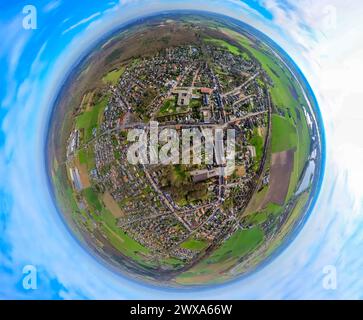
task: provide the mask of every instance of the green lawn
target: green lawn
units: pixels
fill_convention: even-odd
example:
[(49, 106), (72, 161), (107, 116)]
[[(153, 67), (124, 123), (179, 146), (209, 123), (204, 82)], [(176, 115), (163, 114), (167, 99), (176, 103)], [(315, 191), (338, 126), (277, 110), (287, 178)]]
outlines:
[(249, 143), (256, 148), (256, 162), (259, 164), (262, 158), (264, 149), (264, 142), (263, 137), (259, 135), (257, 128), (255, 128), (253, 134), (253, 135), (250, 139)]
[(87, 152), (87, 150), (85, 149), (81, 149), (78, 154), (80, 163), (83, 164), (87, 164), (88, 157)]
[(150, 253), (150, 250), (146, 248), (134, 240), (130, 237), (117, 226), (117, 221), (114, 217), (108, 210), (104, 209), (102, 212), (101, 219), (107, 227), (115, 233), (120, 239), (119, 239), (122, 243), (123, 250), (129, 250), (133, 252), (140, 252), (145, 254)]
[(95, 157), (93, 152), (92, 147), (87, 147), (89, 148), (84, 148), (80, 150), (78, 154), (79, 160), (82, 165), (84, 164), (86, 165), (88, 170), (94, 169), (96, 165), (95, 164)]
[(258, 227), (247, 230), (238, 230), (226, 241), (218, 249), (214, 251), (210, 257), (202, 261), (194, 267), (187, 271), (181, 274), (176, 278), (176, 282), (181, 283), (195, 284), (204, 283), (217, 283), (221, 281), (223, 276), (224, 271), (234, 266), (237, 261), (244, 256), (258, 247), (263, 242), (264, 234), (262, 230)]
[(166, 115), (174, 113), (176, 113), (176, 103), (175, 98), (173, 99), (169, 99), (165, 101), (163, 105), (160, 109), (159, 111), (159, 115)]
[(98, 211), (100, 212), (102, 210), (102, 206), (99, 200), (97, 193), (91, 188), (88, 188), (83, 190), (83, 194), (88, 204)]
[(239, 230), (234, 233), (227, 241), (223, 243), (221, 247), (214, 252), (204, 263), (211, 264), (225, 261), (230, 258), (241, 258), (245, 255), (253, 250), (263, 241), (264, 235), (263, 231), (259, 227), (255, 227), (248, 230)]
[(56, 194), (57, 199), (63, 212), (67, 212), (71, 213), (73, 219), (77, 220), (79, 208), (75, 198), (73, 189), (69, 186), (67, 180), (68, 178), (63, 175), (61, 166), (56, 171), (52, 177), (55, 187), (54, 189)]
[(170, 257), (171, 258), (166, 258), (160, 261), (161, 264), (168, 265), (173, 267), (176, 268), (180, 267), (184, 265), (183, 261), (180, 260), (176, 258)]
[(199, 109), (202, 105), (202, 104), (200, 100), (192, 99), (190, 102), (189, 107), (192, 108)]
[[(227, 49), (233, 54), (236, 55), (240, 55), (242, 54), (240, 49), (238, 47), (234, 46), (223, 40), (217, 39), (207, 38), (206, 37), (205, 42), (213, 44)], [(245, 59), (245, 57), (249, 59), (248, 54), (245, 53), (243, 56)]]
[(247, 223), (256, 224), (261, 224), (265, 222), (271, 214), (277, 216), (275, 215), (279, 215), (282, 211), (283, 208), (281, 206), (271, 203), (269, 204), (268, 204), (266, 208), (259, 212), (253, 213), (255, 214), (250, 214), (247, 219)]
[(251, 61), (251, 59), (249, 55), (245, 52), (244, 53), (243, 51), (242, 56), (246, 61)]
[(307, 203), (309, 199), (309, 193), (306, 192), (299, 196), (299, 198), (297, 201), (295, 206), (290, 215), (288, 219), (281, 229), (278, 234), (275, 238), (271, 243), (269, 248), (265, 254), (265, 256), (267, 256), (271, 254), (283, 241), (285, 237), (291, 230), (294, 225), (299, 217), (301, 216), (302, 210)]
[(261, 224), (265, 222), (268, 218), (268, 216), (267, 212), (261, 212), (254, 214), (249, 217), (248, 222), (252, 224)]
[(198, 251), (200, 251), (204, 249), (207, 245), (207, 242), (199, 240), (194, 239), (190, 239), (181, 244), (181, 247), (187, 249)]
[(102, 78), (103, 82), (109, 84), (116, 85), (118, 81), (122, 75), (125, 71), (125, 67), (123, 67), (117, 70), (114, 70), (110, 72), (105, 76)]
[(80, 130), (83, 129), (84, 131), (84, 135), (83, 139), (85, 143), (92, 139), (92, 132), (94, 128), (97, 128), (99, 121), (100, 113), (104, 110), (107, 105), (108, 101), (108, 97), (105, 97), (99, 101), (90, 111), (86, 111), (76, 118), (76, 128)]
[(285, 151), (291, 149), (296, 148), (298, 144), (298, 140), (296, 130), (289, 120), (277, 115), (272, 115), (272, 151), (273, 153)]

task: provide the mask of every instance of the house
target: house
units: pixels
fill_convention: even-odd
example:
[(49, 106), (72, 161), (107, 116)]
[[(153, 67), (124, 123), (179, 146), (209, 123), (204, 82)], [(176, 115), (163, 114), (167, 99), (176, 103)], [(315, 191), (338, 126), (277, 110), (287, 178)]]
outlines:
[(201, 87), (200, 92), (203, 94), (211, 95), (212, 94), (214, 90), (209, 88), (204, 88), (206, 87), (202, 88)]
[(177, 103), (178, 106), (189, 106), (192, 97), (192, 93), (190, 89), (176, 89), (172, 92), (178, 96)]
[(192, 178), (194, 183), (202, 182), (211, 178), (213, 178), (219, 176), (220, 172), (217, 170), (210, 170), (204, 169), (202, 170), (197, 170), (190, 172), (190, 174)]

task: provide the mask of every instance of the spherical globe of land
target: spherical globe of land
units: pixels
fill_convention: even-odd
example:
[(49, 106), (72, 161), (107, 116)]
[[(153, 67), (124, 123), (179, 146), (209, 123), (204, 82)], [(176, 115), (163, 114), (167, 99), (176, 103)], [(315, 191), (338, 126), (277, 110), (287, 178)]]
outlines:
[(170, 286), (193, 286), (219, 284), (250, 273), (266, 263), (294, 233), (310, 211), (318, 190), (321, 173), (321, 127), (312, 93), (300, 72), (286, 55), (269, 39), (251, 27), (226, 17), (199, 13), (175, 13), (149, 18), (122, 28), (93, 48), (68, 79), (59, 95), (50, 124), (49, 145), (50, 172), (57, 205), (73, 233), (95, 257), (116, 271), (145, 282)]

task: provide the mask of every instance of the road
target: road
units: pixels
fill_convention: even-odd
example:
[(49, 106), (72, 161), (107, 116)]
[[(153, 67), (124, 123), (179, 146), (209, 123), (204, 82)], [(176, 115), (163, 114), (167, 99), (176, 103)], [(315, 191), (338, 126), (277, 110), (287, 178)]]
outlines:
[(164, 203), (177, 219), (178, 220), (179, 220), (190, 233), (191, 229), (187, 223), (181, 218), (178, 215), (173, 205), (165, 195), (160, 189), (153, 179), (148, 171), (145, 166), (146, 165), (143, 165), (143, 169), (145, 174), (150, 182), (153, 188), (159, 195), (163, 201)]
[(238, 105), (236, 104), (242, 103), (252, 98), (256, 97), (256, 95), (250, 95), (245, 97), (241, 99), (240, 99), (232, 104), (234, 105), (232, 106)]
[(259, 75), (259, 72), (258, 72), (250, 78), (240, 86), (235, 88), (232, 90), (222, 95), (222, 97), (225, 97), (229, 95), (233, 95), (238, 94), (241, 90), (242, 89), (252, 81)]
[[(234, 124), (234, 123), (258, 116), (266, 113), (269, 111), (259, 111), (261, 112), (250, 113), (245, 115), (245, 116), (237, 118), (233, 120), (226, 122), (222, 124), (216, 123), (203, 123), (205, 122), (197, 123), (184, 123), (180, 124), (176, 123), (165, 124), (159, 126), (160, 129), (169, 128), (175, 128), (173, 129), (180, 128), (219, 128), (224, 129), (230, 125)], [(140, 129), (147, 128), (150, 126), (146, 123), (138, 122), (136, 123), (132, 123), (128, 125), (123, 126), (119, 128), (115, 128), (109, 131), (110, 132), (115, 131), (119, 131), (129, 129)]]

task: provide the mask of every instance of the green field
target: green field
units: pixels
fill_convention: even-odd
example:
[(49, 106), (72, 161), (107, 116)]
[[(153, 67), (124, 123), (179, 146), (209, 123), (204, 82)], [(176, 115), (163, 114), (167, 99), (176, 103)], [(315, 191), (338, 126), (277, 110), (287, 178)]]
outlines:
[(194, 239), (190, 239), (181, 244), (181, 247), (187, 249), (199, 251), (203, 250), (207, 245), (207, 242), (199, 240)]
[(256, 224), (258, 225), (264, 223), (268, 218), (268, 213), (266, 212), (260, 212), (253, 215), (251, 215), (249, 220), (247, 221), (252, 224)]
[(258, 169), (260, 163), (263, 155), (264, 147), (264, 142), (263, 137), (259, 135), (257, 128), (255, 128), (252, 136), (249, 141), (250, 144), (255, 147), (256, 151), (256, 160), (255, 158), (256, 169)]
[(159, 111), (159, 115), (162, 116), (171, 114), (176, 113), (176, 103), (175, 98), (173, 99), (169, 99), (165, 101), (163, 105), (160, 109)]
[(188, 284), (211, 283), (217, 283), (223, 281), (223, 272), (233, 266), (240, 259), (250, 252), (257, 248), (262, 242), (264, 238), (264, 233), (259, 227), (255, 227), (248, 230), (237, 230), (234, 234), (206, 259), (201, 261), (199, 264), (187, 271), (179, 275), (175, 280), (178, 283)]
[(100, 210), (101, 212), (103, 207), (98, 198), (98, 196), (96, 192), (91, 188), (86, 188), (88, 189), (84, 189), (82, 192), (88, 204), (89, 205), (96, 210), (100, 212)]
[[(89, 215), (79, 211), (77, 204), (74, 199), (74, 192), (69, 188), (67, 194), (61, 195), (62, 203), (67, 203), (71, 204), (73, 210), (72, 211), (75, 221), (81, 222), (87, 229), (91, 229), (95, 228), (93, 222), (97, 222), (97, 227), (102, 233), (106, 235), (112, 245), (123, 254), (145, 266), (150, 267), (156, 267), (156, 264), (144, 259), (151, 254), (150, 250), (146, 248), (130, 237), (117, 226), (117, 221), (109, 211), (104, 208), (100, 201), (96, 192), (91, 187), (82, 191), (84, 197), (90, 207)], [(177, 259), (171, 259), (165, 261), (176, 265)], [(94, 210), (98, 210), (98, 214), (95, 214)], [(81, 220), (81, 215), (83, 216)]]
[(272, 118), (272, 153), (280, 152), (297, 148), (298, 140), (296, 130), (289, 120), (277, 115), (273, 115)]
[(275, 238), (273, 242), (266, 253), (264, 254), (267, 256), (273, 252), (283, 241), (285, 235), (291, 230), (293, 226), (296, 222), (299, 217), (301, 216), (302, 210), (307, 203), (309, 199), (309, 193), (307, 192), (302, 194), (301, 194), (297, 200), (297, 201), (294, 208), (291, 213), (287, 221), (279, 232), (279, 233)]
[(259, 225), (265, 222), (269, 217), (271, 215), (277, 216), (277, 215), (281, 214), (281, 213), (283, 209), (281, 206), (271, 203), (261, 211), (249, 215), (246, 221), (246, 223)]
[(257, 227), (247, 230), (239, 230), (234, 233), (227, 241), (223, 243), (221, 247), (218, 249), (203, 263), (210, 264), (221, 262), (231, 258), (240, 258), (242, 257), (254, 249), (263, 241), (264, 235), (262, 230)]
[(178, 165), (174, 165), (172, 166), (171, 167), (170, 180), (173, 185), (177, 187), (180, 187), (188, 183), (189, 182), (189, 178), (190, 176), (185, 167), (186, 166)]
[(176, 258), (170, 257), (168, 258), (163, 259), (159, 262), (163, 265), (173, 266), (171, 267), (176, 268), (183, 266), (183, 262), (180, 260)]
[(122, 75), (125, 71), (125, 67), (123, 67), (117, 70), (114, 70), (110, 72), (102, 79), (104, 83), (110, 84), (112, 85), (116, 85), (118, 81)]
[(81, 149), (78, 154), (79, 160), (81, 164), (87, 164), (88, 158), (87, 150), (85, 149)]
[(107, 230), (108, 228), (108, 234), (112, 233), (114, 237), (114, 244), (116, 244), (118, 249), (122, 252), (132, 256), (138, 258), (137, 260), (140, 260), (140, 256), (138, 256), (138, 253), (148, 254), (151, 251), (134, 240), (130, 237), (117, 226), (117, 221), (109, 211), (103, 208), (100, 218), (104, 225)]
[(52, 176), (54, 182), (56, 194), (56, 197), (61, 200), (59, 202), (63, 211), (71, 213), (73, 219), (77, 220), (79, 208), (74, 196), (74, 193), (71, 187), (68, 185), (65, 187), (63, 187), (64, 179), (68, 179), (64, 177), (62, 177), (62, 171), (60, 167), (56, 171)]
[(95, 162), (95, 157), (93, 152), (92, 147), (87, 147), (89, 148), (84, 148), (79, 151), (78, 154), (79, 160), (82, 165), (86, 165), (88, 170), (94, 169), (96, 165)]
[(90, 111), (83, 112), (81, 115), (76, 118), (76, 128), (84, 131), (83, 142), (85, 143), (92, 139), (92, 135), (93, 129), (97, 127), (99, 123), (99, 119), (100, 115), (103, 111), (107, 105), (108, 101), (108, 97), (104, 97), (94, 105)]
[[(204, 39), (206, 43), (210, 43), (224, 48), (231, 52), (232, 54), (237, 55), (242, 55), (241, 50), (237, 47), (232, 45), (225, 41), (218, 39), (208, 38), (206, 38)], [(242, 56), (249, 58), (247, 54), (246, 53)]]

